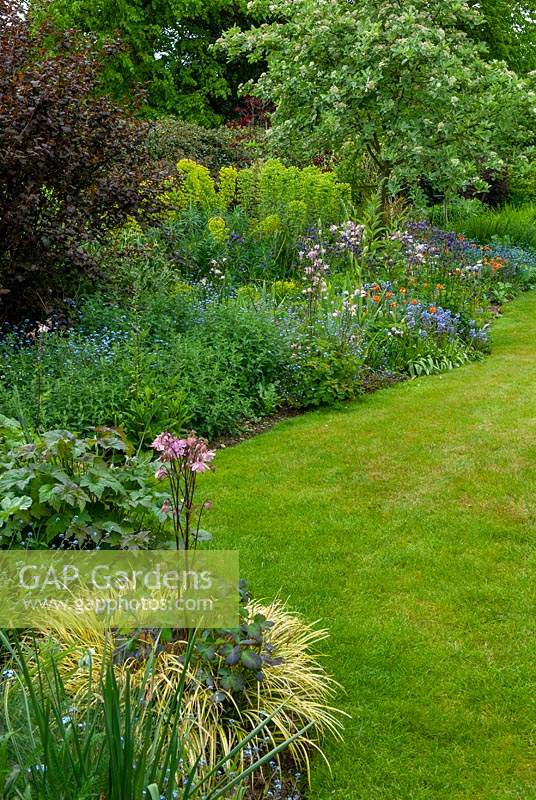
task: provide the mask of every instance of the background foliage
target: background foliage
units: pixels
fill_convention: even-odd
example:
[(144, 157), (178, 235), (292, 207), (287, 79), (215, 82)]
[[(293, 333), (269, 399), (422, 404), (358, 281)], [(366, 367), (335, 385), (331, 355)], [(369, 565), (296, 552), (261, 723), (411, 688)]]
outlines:
[(34, 30), (20, 13), (16, 0), (0, 0), (0, 17), (3, 23), (0, 32), (0, 219), (0, 316), (19, 314), (29, 308), (46, 310), (58, 293), (71, 291), (95, 266), (82, 246), (85, 241), (120, 223), (144, 202), (146, 212), (150, 212), (151, 188), (143, 171), (145, 130), (109, 100), (96, 95), (100, 67), (121, 51), (117, 43), (98, 48), (91, 39), (81, 39), (73, 34), (57, 32), (46, 23)]
[(250, 66), (244, 57), (227, 64), (224, 56), (211, 50), (211, 46), (226, 28), (236, 24), (247, 26), (251, 19), (243, 0), (121, 0), (103, 0), (97, 4), (89, 0), (37, 0), (31, 5), (35, 17), (50, 19), (61, 29), (75, 28), (95, 36), (100, 43), (115, 39), (116, 34), (127, 47), (106, 65), (103, 75), (104, 90), (115, 99), (128, 99), (133, 89), (141, 85), (147, 89), (143, 112), (148, 116), (173, 115), (212, 127), (233, 116), (239, 84), (258, 74), (259, 68)]
[[(348, 150), (359, 163), (368, 158), (384, 188), (384, 205), (389, 193), (417, 197), (429, 187), (436, 193), (449, 194), (466, 187), (486, 188), (481, 176), (484, 170), (498, 171), (534, 135), (535, 97), (533, 80), (522, 81), (498, 62), (489, 62), (478, 32), (484, 20), (480, 13), (463, 2), (413, 0), (405, 5), (379, 0), (362, 5), (326, 0), (279, 0), (269, 5), (276, 21), (241, 32), (237, 27), (226, 32), (222, 42), (231, 56), (246, 53), (253, 61), (267, 58), (268, 68), (254, 85), (253, 91), (276, 106), (270, 135), (276, 146), (288, 146), (294, 158), (308, 160), (328, 151), (337, 154)], [(260, 13), (267, 5), (257, 0), (251, 6)]]

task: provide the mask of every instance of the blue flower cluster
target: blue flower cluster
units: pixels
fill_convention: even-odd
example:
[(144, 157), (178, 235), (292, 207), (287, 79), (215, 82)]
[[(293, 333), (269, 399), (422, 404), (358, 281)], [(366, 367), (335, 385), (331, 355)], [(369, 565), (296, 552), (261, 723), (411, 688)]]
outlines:
[(76, 358), (113, 360), (115, 350), (117, 345), (128, 341), (131, 333), (127, 330), (114, 330), (105, 325), (101, 330), (86, 333), (82, 327), (67, 338), (67, 347), (70, 354)]
[(427, 335), (430, 333), (437, 335), (445, 335), (452, 339), (459, 335), (461, 321), (460, 314), (455, 314), (450, 310), (439, 307), (432, 311), (420, 303), (409, 306), (406, 313), (405, 320), (409, 328), (413, 330), (420, 330), (421, 334)]
[(483, 344), (487, 344), (489, 339), (489, 325), (485, 325), (482, 329), (477, 329), (475, 320), (471, 320), (469, 326), (469, 335), (470, 339), (474, 342), (479, 342)]

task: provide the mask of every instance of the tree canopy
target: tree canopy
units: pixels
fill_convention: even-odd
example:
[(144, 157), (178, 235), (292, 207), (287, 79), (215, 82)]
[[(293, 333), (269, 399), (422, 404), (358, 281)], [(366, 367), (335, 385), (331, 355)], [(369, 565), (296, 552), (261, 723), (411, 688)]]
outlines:
[(488, 46), (490, 57), (506, 61), (510, 67), (520, 74), (526, 74), (532, 70), (536, 69), (536, 13), (526, 0), (474, 0), (473, 5), (479, 9), (484, 22), (479, 31), (479, 36)]
[[(536, 117), (536, 97), (532, 80), (522, 80), (502, 63), (489, 60), (487, 47), (480, 41), (486, 21), (482, 14), (462, 0), (369, 0), (365, 5), (342, 0), (273, 0), (269, 7), (276, 21), (243, 31), (236, 27), (224, 34), (223, 45), (231, 55), (247, 53), (250, 59), (267, 59), (268, 67), (252, 90), (264, 99), (275, 102), (271, 138), (296, 158), (306, 160), (322, 152), (352, 148), (357, 155), (370, 158), (390, 192), (417, 191), (424, 178), (442, 192), (453, 192), (469, 185), (485, 188), (480, 178), (485, 170), (502, 170), (508, 157), (530, 137)], [(268, 9), (265, 0), (255, 0), (251, 5), (260, 16)]]
[(127, 47), (106, 65), (102, 78), (105, 91), (115, 99), (129, 99), (134, 87), (142, 86), (146, 89), (144, 111), (147, 116), (173, 115), (208, 126), (219, 124), (231, 115), (236, 104), (238, 84), (258, 74), (258, 68), (250, 66), (245, 58), (238, 58), (229, 64), (221, 53), (210, 48), (224, 29), (236, 24), (245, 26), (251, 23), (244, 0), (32, 0), (30, 7), (33, 18), (44, 19), (63, 29), (76, 28), (85, 33), (95, 34), (100, 43), (118, 36)]

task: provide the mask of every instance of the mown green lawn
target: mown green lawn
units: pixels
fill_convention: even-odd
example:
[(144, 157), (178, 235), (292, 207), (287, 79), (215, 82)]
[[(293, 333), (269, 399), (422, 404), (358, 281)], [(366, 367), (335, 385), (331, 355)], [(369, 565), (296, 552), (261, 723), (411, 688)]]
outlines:
[(536, 646), (535, 635), (536, 431), (536, 294), (519, 298), (494, 326), (492, 357), (448, 374), (416, 380), (377, 393), (337, 411), (313, 413), (281, 423), (274, 430), (217, 455), (217, 474), (208, 485), (215, 506), (206, 522), (215, 535), (215, 546), (240, 549), (241, 571), (258, 597), (287, 597), (291, 607), (331, 628), (331, 640), (326, 650), (328, 667), (344, 688), (336, 702), (352, 715), (343, 742), (327, 745), (334, 779), (318, 759), (313, 777), (312, 797), (405, 800), (503, 800), (536, 798)]

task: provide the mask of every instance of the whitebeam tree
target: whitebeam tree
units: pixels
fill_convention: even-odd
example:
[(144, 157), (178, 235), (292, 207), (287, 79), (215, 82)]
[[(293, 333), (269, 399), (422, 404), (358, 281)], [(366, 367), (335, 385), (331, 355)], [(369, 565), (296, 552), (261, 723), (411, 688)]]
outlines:
[(450, 193), (469, 185), (485, 189), (481, 176), (485, 170), (500, 170), (534, 134), (536, 127), (536, 98), (533, 75), (522, 80), (502, 62), (490, 60), (474, 32), (483, 21), (478, 10), (459, 0), (369, 0), (365, 3), (342, 0), (253, 0), (250, 9), (274, 21), (244, 31), (234, 28), (225, 33), (220, 43), (232, 57), (245, 52), (252, 61), (265, 57), (269, 67), (254, 86), (246, 89), (276, 104), (271, 135), (278, 148), (285, 147), (292, 158), (304, 160), (323, 152), (352, 151), (355, 158), (367, 156), (376, 166), (384, 197), (400, 191), (416, 196), (424, 179), (439, 192)]

